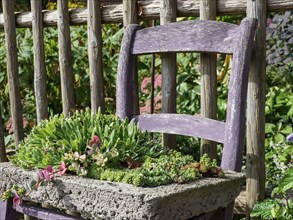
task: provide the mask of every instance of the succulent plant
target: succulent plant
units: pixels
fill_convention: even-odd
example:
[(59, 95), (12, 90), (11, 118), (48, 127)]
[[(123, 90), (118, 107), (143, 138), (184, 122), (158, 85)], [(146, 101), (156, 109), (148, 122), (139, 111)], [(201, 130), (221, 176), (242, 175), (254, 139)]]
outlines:
[[(49, 120), (44, 120), (37, 126), (31, 132), (20, 145), (18, 152), (12, 160), (16, 164), (25, 168), (43, 168), (50, 164), (57, 167), (61, 161), (65, 161), (67, 165), (76, 164), (70, 168), (74, 171), (78, 171), (80, 167), (86, 167), (89, 158), (102, 166), (114, 160), (122, 161), (129, 157), (139, 160), (146, 156), (156, 157), (163, 151), (160, 138), (153, 139), (149, 133), (140, 131), (134, 121), (122, 120), (113, 115), (104, 115), (99, 112), (95, 114), (90, 111), (90, 109), (76, 111), (71, 117), (65, 117), (62, 115), (53, 117)], [(93, 137), (100, 138), (100, 144), (92, 144)]]
[(44, 168), (49, 166), (56, 169), (62, 161), (64, 167), (69, 171), (78, 175), (103, 180), (121, 182), (132, 184), (136, 186), (157, 186), (175, 182), (180, 183), (189, 182), (197, 179), (203, 176), (222, 176), (221, 169), (217, 167), (216, 162), (211, 160), (207, 155), (204, 155), (199, 162), (195, 162), (192, 156), (188, 155), (184, 155), (177, 151), (173, 150), (167, 150), (161, 146), (161, 136), (151, 135), (149, 133), (140, 131), (134, 121), (122, 120), (113, 115), (104, 115), (99, 112), (95, 114), (88, 109), (84, 111), (76, 111), (71, 117), (55, 116), (49, 120), (44, 120), (37, 126), (33, 130), (21, 144), (19, 149), (12, 161), (19, 166), (26, 168)]

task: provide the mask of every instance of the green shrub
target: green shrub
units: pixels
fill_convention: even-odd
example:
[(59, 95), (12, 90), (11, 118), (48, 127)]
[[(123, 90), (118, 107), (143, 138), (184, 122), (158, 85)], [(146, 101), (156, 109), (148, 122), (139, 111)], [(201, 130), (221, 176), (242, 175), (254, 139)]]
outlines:
[(293, 168), (291, 168), (286, 171), (278, 184), (278, 186), (274, 189), (272, 193), (272, 197), (277, 194), (277, 195), (281, 196), (281, 199), (278, 198), (268, 199), (255, 205), (252, 212), (251, 217), (260, 217), (265, 220), (274, 220), (272, 219), (281, 220), (289, 220), (293, 219), (293, 204), (292, 197), (290, 200), (287, 196), (287, 192), (290, 190), (293, 191)]

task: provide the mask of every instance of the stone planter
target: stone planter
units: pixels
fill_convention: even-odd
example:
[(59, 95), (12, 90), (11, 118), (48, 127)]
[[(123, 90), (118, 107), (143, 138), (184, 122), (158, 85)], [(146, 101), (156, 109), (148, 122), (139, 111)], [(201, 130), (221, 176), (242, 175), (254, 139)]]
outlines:
[[(227, 172), (225, 178), (205, 178), (186, 184), (172, 184), (165, 186), (150, 188), (145, 188), (137, 187), (127, 184), (109, 182), (83, 178), (75, 176), (67, 175), (57, 178), (54, 182), (50, 182), (47, 186), (39, 187), (38, 191), (34, 191), (27, 197), (24, 200), (56, 207), (56, 208), (80, 213), (83, 218), (98, 219), (127, 219), (131, 220), (144, 219), (160, 220), (179, 219), (185, 219), (215, 210), (220, 207), (225, 207), (238, 195), (245, 180), (245, 176), (239, 173)], [(14, 184), (24, 185), (32, 180), (34, 171), (27, 171), (8, 163), (0, 163), (0, 191), (4, 190)]]

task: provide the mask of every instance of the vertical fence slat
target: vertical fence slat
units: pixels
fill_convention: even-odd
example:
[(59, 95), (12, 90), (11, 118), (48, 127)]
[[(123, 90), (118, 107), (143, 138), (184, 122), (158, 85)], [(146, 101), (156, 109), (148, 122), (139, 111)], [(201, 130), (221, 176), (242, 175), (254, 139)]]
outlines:
[(4, 19), (4, 28), (6, 43), (7, 65), (7, 69), (9, 92), (11, 112), (14, 129), (14, 134), (15, 144), (18, 148), (19, 141), (23, 139), (24, 135), (23, 128), (22, 109), (20, 93), (20, 87), (18, 69), (18, 65), (16, 37), (16, 31), (14, 10), (15, 0), (2, 0)]
[(137, 24), (137, 1), (133, 0), (123, 0), (123, 23), (124, 27), (128, 25), (129, 24)]
[(102, 39), (102, 27), (101, 23), (102, 17), (101, 19), (102, 14), (100, 6), (100, 1), (87, 1), (88, 9), (88, 44), (89, 66), (89, 70), (91, 89), (91, 108), (93, 112), (96, 112), (99, 107), (103, 113), (105, 111), (104, 92), (103, 74), (102, 53), (102, 48), (103, 44)]
[(254, 49), (252, 57), (252, 61), (250, 69), (248, 89), (247, 123), (247, 182), (246, 187), (247, 219), (248, 219), (253, 206), (258, 201), (264, 199), (265, 179), (265, 154), (264, 150), (265, 128), (265, 90), (266, 58), (266, 29), (267, 1), (265, 0), (260, 1), (250, 0), (247, 3), (247, 16), (259, 19), (258, 20), (258, 27), (256, 34)]
[(43, 119), (48, 118), (48, 106), (46, 90), (46, 81), (45, 58), (44, 46), (43, 31), (43, 25), (42, 6), (42, 2), (40, 1), (31, 0), (32, 20), (33, 41), (34, 43), (34, 84), (36, 100), (36, 104), (37, 118), (38, 123)]
[(61, 79), (62, 101), (63, 111), (66, 116), (68, 116), (70, 112), (74, 107), (74, 91), (73, 84), (74, 80), (73, 75), (72, 64), (71, 49), (70, 28), (69, 26), (70, 24), (68, 8), (68, 0), (57, 0), (58, 26), (58, 32), (59, 54), (59, 60)]
[[(137, 24), (137, 1), (135, 0), (123, 0), (123, 23), (124, 29), (127, 25), (132, 24)], [(138, 115), (139, 113), (139, 105), (138, 86), (138, 79), (137, 62), (134, 62), (134, 67), (133, 82), (135, 82), (133, 86), (133, 111), (134, 115)]]
[[(177, 70), (176, 55), (175, 53), (168, 53), (162, 55), (162, 84), (162, 113), (176, 113), (176, 74)], [(161, 0), (160, 11), (160, 24), (163, 25), (173, 22), (176, 22), (177, 14), (177, 0)], [(176, 136), (168, 134), (163, 134), (163, 142), (164, 146), (168, 146), (170, 148), (176, 148)]]
[[(216, 119), (217, 115), (217, 82), (216, 61), (217, 58), (215, 54), (200, 53), (200, 61), (201, 83), (201, 115), (208, 118)], [(215, 20), (216, 16), (217, 2), (214, 0), (200, 0), (200, 20)], [(202, 139), (201, 142), (201, 154), (207, 153), (210, 157), (215, 159), (217, 156), (217, 147), (215, 142), (210, 141)]]
[(99, 107), (103, 113), (105, 109), (104, 98), (104, 86), (103, 79), (102, 56), (102, 47), (101, 14), (100, 1), (87, 1), (88, 15), (88, 46), (89, 68), (90, 81), (91, 95), (91, 108), (93, 112), (96, 112)]

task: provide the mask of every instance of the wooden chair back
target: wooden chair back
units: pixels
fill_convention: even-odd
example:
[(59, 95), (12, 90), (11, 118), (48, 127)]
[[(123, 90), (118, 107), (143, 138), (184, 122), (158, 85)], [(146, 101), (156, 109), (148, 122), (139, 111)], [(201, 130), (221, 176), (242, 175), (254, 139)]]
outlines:
[[(221, 168), (240, 172), (242, 163), (246, 121), (245, 117), (249, 67), (253, 44), (253, 40), (257, 22), (255, 19), (251, 19), (245, 18), (239, 26), (234, 24), (212, 21), (190, 21), (178, 22), (166, 25), (142, 29), (137, 25), (129, 25), (125, 30), (122, 42), (119, 59), (118, 68), (116, 100), (116, 113), (119, 117), (123, 118), (127, 117), (136, 119), (139, 124), (140, 129), (152, 132), (159, 132), (184, 135), (203, 138), (224, 144)], [(219, 121), (198, 116), (185, 115), (179, 114), (156, 114), (134, 115), (134, 106), (139, 103), (134, 103), (134, 92), (138, 82), (134, 81), (134, 68), (137, 55), (156, 53), (167, 53), (169, 52), (203, 52), (233, 54), (233, 59), (232, 68), (230, 76), (227, 109), (226, 122)]]

